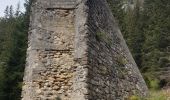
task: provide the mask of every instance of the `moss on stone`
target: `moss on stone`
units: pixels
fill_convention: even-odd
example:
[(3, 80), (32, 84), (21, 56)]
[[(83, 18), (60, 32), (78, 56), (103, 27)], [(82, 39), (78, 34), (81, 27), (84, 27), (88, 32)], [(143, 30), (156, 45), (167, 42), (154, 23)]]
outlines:
[(96, 39), (99, 41), (103, 41), (109, 45), (110, 47), (112, 44), (112, 40), (109, 36), (108, 37), (106, 33), (102, 32), (97, 32), (96, 35)]

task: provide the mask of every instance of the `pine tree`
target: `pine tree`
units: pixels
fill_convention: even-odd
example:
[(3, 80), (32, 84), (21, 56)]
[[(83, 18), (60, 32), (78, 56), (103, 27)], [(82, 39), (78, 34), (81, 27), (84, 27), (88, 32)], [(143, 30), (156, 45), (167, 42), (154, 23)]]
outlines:
[(9, 9), (9, 17), (12, 18), (13, 18), (14, 12), (12, 4)]
[[(149, 87), (152, 87), (150, 83), (153, 81), (155, 82), (159, 82), (158, 80), (158, 74), (156, 73), (161, 72), (162, 67), (163, 68), (170, 67), (170, 60), (169, 56), (170, 54), (168, 51), (170, 47), (169, 42), (170, 44), (170, 15), (169, 17), (170, 9), (170, 1), (164, 0), (145, 0), (143, 5), (143, 0), (131, 0), (131, 2), (128, 0), (108, 0), (108, 2), (112, 2), (110, 6), (111, 6), (114, 16), (116, 16), (117, 20), (119, 20), (119, 25), (123, 34), (136, 62), (144, 76), (147, 82)], [(122, 11), (122, 2), (124, 3), (123, 6), (126, 10)], [(121, 5), (121, 6), (117, 6), (116, 2)], [(133, 9), (133, 5), (135, 4), (134, 8)]]
[(15, 14), (16, 17), (18, 17), (20, 13), (20, 2), (18, 2), (17, 7)]
[(9, 6), (7, 6), (4, 12), (5, 16), (5, 18), (8, 18), (9, 16)]
[[(21, 89), (23, 77), (24, 68), (25, 64), (26, 55), (27, 41), (27, 37), (29, 18), (29, 11), (25, 11), (27, 12), (23, 14), (19, 14), (19, 5), (17, 9), (18, 9), (17, 12), (14, 12), (12, 6), (6, 8), (5, 13), (5, 17), (0, 20), (0, 36), (1, 34), (0, 41), (0, 47), (1, 45), (0, 52), (0, 80), (1, 78), (0, 85), (0, 100), (20, 100), (21, 98)], [(29, 4), (26, 5), (30, 6)], [(26, 9), (29, 10), (29, 8)]]

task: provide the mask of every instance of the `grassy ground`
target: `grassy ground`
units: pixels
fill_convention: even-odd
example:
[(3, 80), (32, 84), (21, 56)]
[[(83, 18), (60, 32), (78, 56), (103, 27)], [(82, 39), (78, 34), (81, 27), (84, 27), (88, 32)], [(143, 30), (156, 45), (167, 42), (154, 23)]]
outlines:
[(170, 100), (170, 89), (166, 89), (162, 90), (156, 90), (158, 91), (154, 90), (150, 90), (149, 96), (146, 98), (140, 98), (136, 96), (133, 96), (128, 99), (131, 100)]
[(170, 100), (170, 90), (161, 90), (159, 91), (150, 91), (150, 95), (149, 96), (146, 100)]

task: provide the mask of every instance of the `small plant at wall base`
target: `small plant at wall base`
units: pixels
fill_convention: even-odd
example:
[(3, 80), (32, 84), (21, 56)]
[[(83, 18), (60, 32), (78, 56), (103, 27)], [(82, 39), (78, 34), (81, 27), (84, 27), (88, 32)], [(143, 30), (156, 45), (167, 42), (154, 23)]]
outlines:
[(141, 99), (137, 96), (134, 95), (130, 96), (128, 100), (139, 100)]
[(153, 76), (157, 76), (153, 74), (155, 73), (151, 72), (149, 73), (144, 73), (143, 75), (146, 83), (149, 89), (150, 87), (150, 90), (155, 90), (155, 91), (160, 89), (160, 85), (159, 87), (160, 82), (159, 79), (158, 79)]

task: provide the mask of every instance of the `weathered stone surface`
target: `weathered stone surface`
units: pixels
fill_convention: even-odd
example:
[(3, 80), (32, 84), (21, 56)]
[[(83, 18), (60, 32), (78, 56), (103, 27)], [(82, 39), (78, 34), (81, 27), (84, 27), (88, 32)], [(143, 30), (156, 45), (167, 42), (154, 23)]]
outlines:
[(143, 79), (129, 51), (118, 27), (109, 9), (105, 0), (36, 0), (32, 6), (32, 10), (30, 27), (28, 47), (27, 54), (27, 62), (25, 72), (24, 82), (22, 96), (22, 100), (55, 100), (60, 97), (63, 100), (123, 100), (128, 97), (132, 95), (138, 95), (145, 96), (147, 92), (147, 88)]

